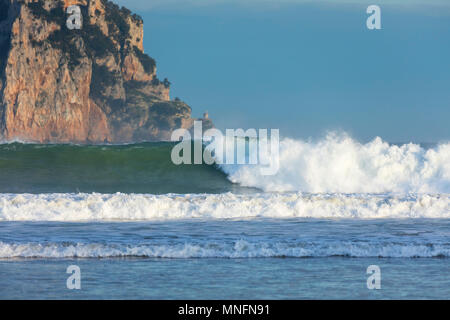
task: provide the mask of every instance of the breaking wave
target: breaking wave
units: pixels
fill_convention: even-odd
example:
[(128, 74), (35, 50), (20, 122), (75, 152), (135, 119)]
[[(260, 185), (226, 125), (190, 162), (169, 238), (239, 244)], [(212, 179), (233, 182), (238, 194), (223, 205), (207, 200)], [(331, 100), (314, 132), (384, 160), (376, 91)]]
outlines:
[(392, 145), (377, 138), (366, 144), (360, 143), (345, 135), (330, 134), (327, 138), (317, 142), (312, 142), (289, 139), (281, 139), (280, 144), (280, 161), (278, 174), (271, 176), (265, 176), (261, 174), (261, 167), (257, 165), (250, 166), (222, 165), (221, 167), (231, 181), (247, 187), (255, 187), (268, 192), (276, 192), (299, 191), (313, 193), (385, 193), (389, 192), (402, 193), (450, 193), (450, 143), (442, 144), (430, 149), (426, 149), (417, 144)]
[(242, 195), (230, 193), (221, 194), (155, 195), (117, 193), (115, 194), (0, 194), (0, 221), (115, 221), (178, 220), (194, 218), (203, 219), (237, 219), (260, 218), (332, 218), (355, 219), (419, 218), (450, 218), (450, 195), (433, 195), (421, 194), (399, 195), (343, 194), (268, 193)]
[[(392, 145), (378, 138), (368, 143), (361, 143), (345, 135), (332, 134), (316, 142), (284, 138), (280, 140), (279, 159), (279, 170), (275, 175), (263, 176), (261, 169), (265, 165), (174, 165), (171, 160), (171, 152), (176, 143), (147, 143), (117, 146), (35, 145), (29, 145), (16, 143), (0, 145), (0, 163), (2, 178), (0, 182), (0, 193), (68, 193), (79, 192), (160, 194), (177, 193), (181, 194), (194, 193), (216, 194), (229, 192), (238, 193), (262, 192), (353, 193), (417, 193), (440, 194), (450, 193), (450, 143), (437, 145), (431, 148), (425, 148), (417, 144)], [(271, 159), (268, 153), (261, 158)]]
[(170, 245), (149, 245), (101, 244), (91, 243), (87, 244), (79, 243), (47, 243), (43, 244), (37, 243), (11, 244), (0, 242), (0, 259), (21, 258), (121, 258), (128, 257), (157, 258), (172, 258), (176, 259), (195, 258), (268, 258), (272, 257), (287, 258), (330, 257), (338, 256), (359, 258), (366, 257), (401, 258), (417, 258), (450, 257), (450, 244), (411, 244), (348, 242), (320, 243), (258, 242), (254, 243), (243, 240), (227, 243), (218, 242), (204, 243), (189, 243)]

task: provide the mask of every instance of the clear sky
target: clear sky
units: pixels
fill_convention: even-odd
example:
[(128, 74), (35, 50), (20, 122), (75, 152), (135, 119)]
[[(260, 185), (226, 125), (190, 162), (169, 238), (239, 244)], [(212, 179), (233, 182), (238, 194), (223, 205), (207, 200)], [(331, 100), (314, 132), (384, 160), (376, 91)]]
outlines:
[[(322, 2), (301, 0), (158, 0), (150, 1), (116, 0), (120, 5), (125, 5), (144, 18), (145, 51), (157, 60), (159, 78), (168, 78), (172, 83), (172, 97), (179, 97), (193, 107), (193, 116), (200, 116), (207, 109), (218, 128), (279, 128), (281, 135), (300, 138), (319, 137), (331, 130), (342, 130), (363, 141), (379, 136), (391, 142), (437, 142), (450, 139), (450, 0), (331, 0)], [(379, 4), (382, 10), (382, 30), (369, 31), (366, 27), (366, 9), (369, 4)]]

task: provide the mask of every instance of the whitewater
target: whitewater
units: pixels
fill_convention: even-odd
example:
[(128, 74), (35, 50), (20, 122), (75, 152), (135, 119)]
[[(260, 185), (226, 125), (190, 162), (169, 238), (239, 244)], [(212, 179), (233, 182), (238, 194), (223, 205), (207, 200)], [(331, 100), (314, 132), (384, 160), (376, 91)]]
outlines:
[(417, 144), (392, 145), (377, 138), (365, 145), (344, 134), (329, 134), (326, 138), (315, 142), (284, 138), (279, 142), (280, 168), (276, 175), (262, 176), (259, 165), (173, 165), (170, 160), (170, 151), (174, 144), (160, 143), (118, 146), (26, 145), (14, 143), (0, 146), (0, 163), (4, 179), (0, 184), (0, 190), (23, 191), (0, 193), (0, 221), (131, 221), (193, 219), (302, 218), (383, 219), (446, 218), (450, 218), (450, 143), (442, 143), (427, 149)]
[(238, 195), (230, 193), (214, 195), (179, 195), (175, 194), (163, 195), (119, 194), (42, 194), (38, 195), (26, 194), (0, 194), (0, 221), (132, 221), (192, 219), (229, 219), (276, 218), (367, 219), (382, 219), (395, 218), (404, 219), (433, 218), (450, 218), (450, 195), (415, 195), (328, 194), (280, 193), (268, 193), (244, 195)]
[(194, 298), (295, 298), (340, 297), (357, 298), (368, 294), (365, 284), (367, 266), (375, 264), (381, 266), (384, 278), (382, 297), (448, 297), (450, 241), (450, 144), (421, 145), (417, 144), (391, 144), (377, 138), (367, 143), (361, 143), (344, 134), (331, 134), (319, 140), (280, 139), (280, 169), (274, 176), (263, 176), (260, 165), (173, 165), (170, 155), (175, 143), (166, 142), (123, 145), (47, 145), (15, 143), (0, 144), (0, 286), (0, 298), (74, 298), (65, 286), (67, 265), (79, 265), (83, 274), (83, 288), (76, 298)]
[(316, 142), (297, 140), (287, 138), (280, 140), (279, 155), (279, 171), (275, 175), (265, 176), (260, 173), (260, 166), (220, 165), (230, 180), (243, 186), (255, 187), (268, 192), (300, 191), (314, 193), (450, 193), (450, 143), (443, 143), (428, 149), (413, 143), (398, 145), (390, 144), (379, 138), (365, 144), (359, 142), (344, 134), (332, 133), (322, 140)]
[(450, 245), (444, 243), (431, 245), (421, 244), (376, 243), (372, 244), (364, 243), (340, 242), (328, 243), (324, 242), (308, 243), (270, 242), (260, 242), (254, 243), (243, 240), (238, 240), (231, 243), (216, 242), (194, 243), (188, 243), (172, 245), (145, 244), (113, 244), (107, 245), (100, 243), (47, 243), (43, 244), (35, 243), (16, 244), (0, 243), (0, 259), (15, 258), (46, 258), (50, 259), (89, 258), (157, 258), (175, 259), (210, 258), (245, 259), (254, 258), (305, 258), (334, 257), (371, 258), (450, 258)]

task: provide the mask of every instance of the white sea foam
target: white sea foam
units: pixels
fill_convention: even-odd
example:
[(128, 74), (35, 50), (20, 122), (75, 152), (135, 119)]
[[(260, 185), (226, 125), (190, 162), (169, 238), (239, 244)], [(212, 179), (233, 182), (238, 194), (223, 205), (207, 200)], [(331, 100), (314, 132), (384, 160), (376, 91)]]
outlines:
[(280, 164), (278, 174), (271, 176), (262, 176), (259, 165), (221, 165), (222, 170), (227, 173), (231, 181), (249, 187), (255, 187), (268, 192), (272, 191), (276, 192), (297, 191), (316, 193), (385, 193), (389, 192), (416, 193), (450, 193), (450, 143), (442, 144), (432, 149), (427, 150), (416, 144), (407, 144), (400, 146), (391, 145), (378, 138), (367, 144), (360, 143), (345, 135), (331, 134), (325, 139), (317, 142), (310, 142), (283, 138), (280, 142)]
[(404, 258), (443, 257), (450, 257), (450, 248), (448, 244), (408, 244), (386, 243), (345, 242), (323, 243), (293, 243), (277, 242), (273, 243), (263, 242), (254, 243), (243, 240), (239, 240), (229, 243), (189, 243), (169, 245), (139, 245), (101, 244), (91, 243), (87, 244), (79, 243), (73, 244), (49, 243), (43, 244), (35, 243), (12, 244), (0, 242), (0, 259), (21, 258), (103, 258), (126, 257), (169, 258), (250, 258), (289, 257), (295, 258), (306, 257), (326, 257), (337, 256), (360, 257), (400, 257)]
[(425, 194), (395, 195), (347, 194), (331, 194), (277, 193), (238, 195), (230, 193), (214, 195), (155, 195), (121, 194), (110, 194), (0, 194), (0, 221), (105, 221), (174, 220), (195, 218), (206, 219), (243, 219), (256, 217), (263, 218), (340, 218), (363, 219), (392, 218), (450, 218), (450, 195), (429, 195)]

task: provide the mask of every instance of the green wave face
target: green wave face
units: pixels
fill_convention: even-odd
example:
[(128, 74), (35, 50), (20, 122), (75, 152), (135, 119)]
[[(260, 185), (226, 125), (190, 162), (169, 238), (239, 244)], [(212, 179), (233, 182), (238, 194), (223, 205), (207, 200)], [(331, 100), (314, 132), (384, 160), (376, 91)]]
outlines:
[(117, 193), (115, 192), (160, 194), (171, 193), (210, 193), (237, 192), (246, 190), (229, 182), (225, 174), (214, 166), (202, 165), (183, 165), (177, 166), (173, 164), (170, 157), (173, 143), (149, 143), (115, 146), (42, 145), (35, 145), (15, 143), (0, 145), (0, 193), (69, 193), (80, 192)]

